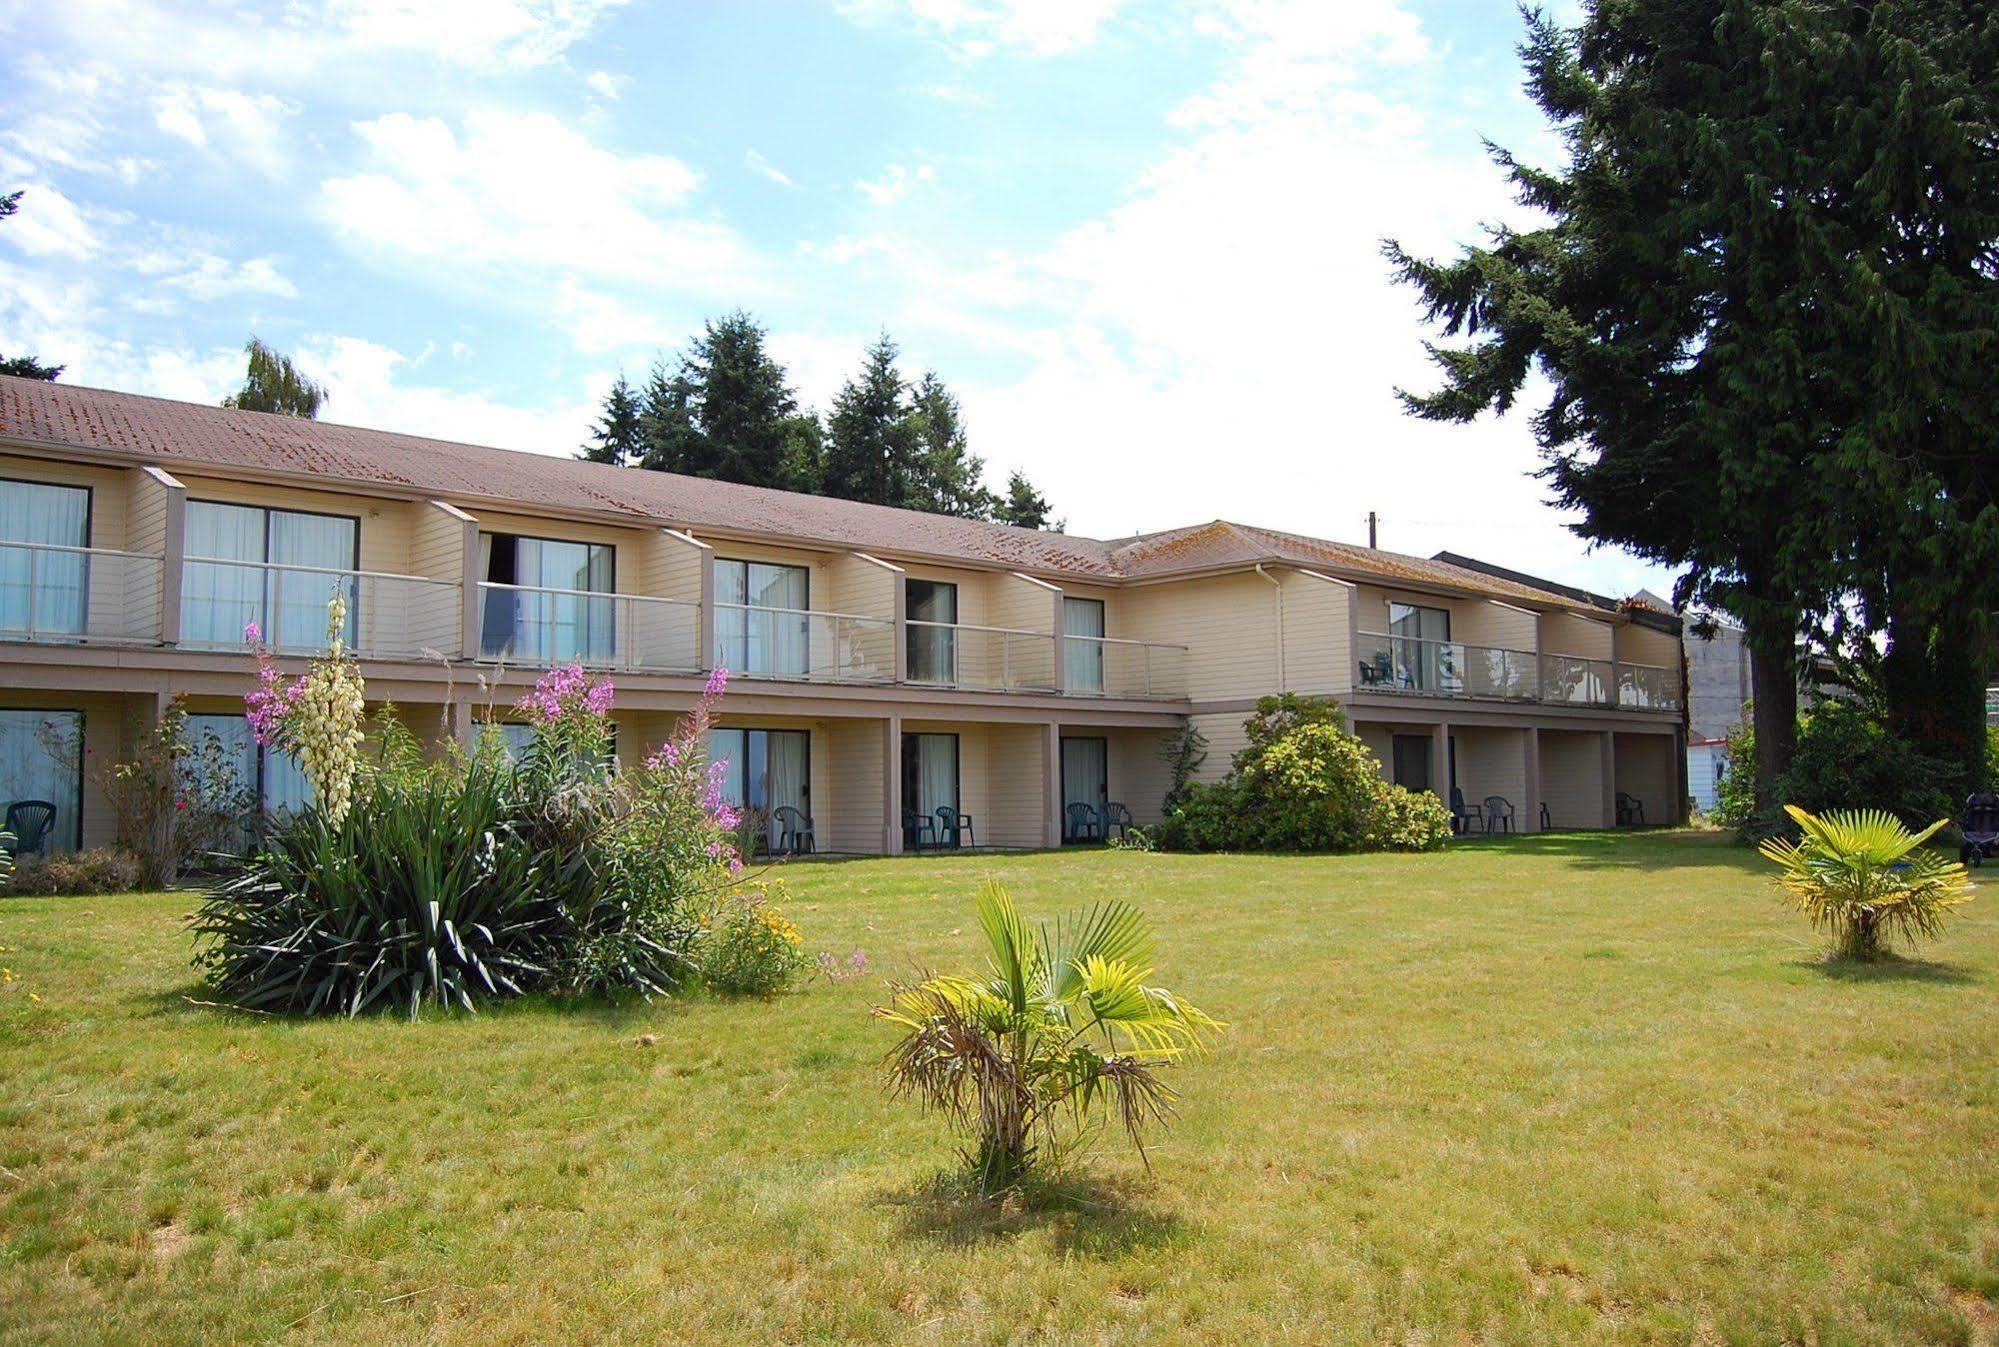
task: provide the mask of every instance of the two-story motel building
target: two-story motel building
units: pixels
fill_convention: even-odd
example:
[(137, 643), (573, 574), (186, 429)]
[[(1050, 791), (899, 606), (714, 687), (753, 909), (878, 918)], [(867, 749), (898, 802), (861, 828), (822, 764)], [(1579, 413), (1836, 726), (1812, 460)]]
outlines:
[(1070, 801), (1124, 803), (1141, 823), (1158, 818), (1169, 775), (1161, 745), (1190, 719), (1211, 741), (1205, 776), (1222, 773), (1256, 697), (1284, 690), (1337, 697), (1390, 776), (1406, 785), (1512, 800), (1525, 829), (1612, 826), (1622, 794), (1656, 824), (1682, 814), (1681, 648), (1676, 621), (1522, 577), (1221, 522), (1107, 542), (672, 475), (0, 376), (0, 803), (31, 798), (57, 802), (56, 845), (108, 843), (114, 826), (91, 778), (47, 752), (51, 732), (80, 736), (92, 765), (117, 759), (133, 728), (175, 696), (244, 758), (244, 773), (274, 805), (299, 797), (297, 769), (252, 745), (240, 717), (252, 667), (242, 633), (252, 619), (293, 667), (323, 640), (327, 597), (341, 591), (372, 701), (392, 701), (419, 735), (469, 737), (482, 719), (507, 720), (520, 694), (550, 663), (578, 659), (615, 677), (619, 753), (636, 753), (663, 739), (717, 664), (732, 674), (713, 751), (732, 760), (731, 790), (765, 810), (787, 803), (811, 818), (821, 852), (903, 851), (905, 815), (948, 804), (972, 815), (977, 846), (1058, 846)]

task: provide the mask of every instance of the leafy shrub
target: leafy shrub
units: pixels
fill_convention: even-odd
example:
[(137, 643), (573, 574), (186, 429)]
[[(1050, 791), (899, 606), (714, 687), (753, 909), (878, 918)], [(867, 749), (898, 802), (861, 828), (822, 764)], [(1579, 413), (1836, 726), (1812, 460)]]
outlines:
[(1257, 713), (1245, 724), (1248, 742), (1234, 757), (1229, 775), (1220, 782), (1192, 787), (1183, 803), (1154, 831), (1153, 842), (1168, 850), (1325, 851), (1428, 850), (1440, 846), (1450, 838), (1450, 814), (1443, 802), (1427, 792), (1410, 792), (1383, 779), (1380, 765), (1363, 743), (1347, 730), (1335, 702), (1288, 695), (1259, 701)]
[(1816, 929), (1831, 931), (1837, 956), (1866, 961), (1882, 956), (1887, 939), (1898, 937), (1909, 942), (1939, 935), (1943, 918), (1971, 897), (1965, 867), (1924, 845), (1949, 822), (1942, 819), (1915, 833), (1885, 810), (1839, 812), (1820, 817), (1793, 805), (1785, 810), (1800, 832), (1800, 840), (1772, 839), (1762, 843), (1761, 852), (1781, 867), (1777, 882)]
[(781, 991), (812, 962), (802, 949), (802, 934), (765, 892), (748, 888), (724, 896), (709, 917), (705, 931), (696, 948), (696, 959), (703, 977), (713, 989), (727, 994), (765, 996)]
[(981, 1189), (991, 1194), (1015, 1187), (1043, 1160), (1090, 1136), (1088, 1123), (1117, 1121), (1143, 1157), (1143, 1131), (1167, 1118), (1174, 1095), (1162, 1078), (1164, 1068), (1203, 1047), (1221, 1025), (1182, 999), (1143, 981), (1151, 972), (1152, 930), (1136, 909), (1114, 900), (1031, 929), (1003, 888), (988, 880), (976, 907), (987, 950), (987, 967), (978, 975), (936, 976), (893, 987), (890, 1001), (872, 1012), (902, 1032), (884, 1063), (891, 1091), (943, 1113), (972, 1140), (964, 1160)]
[[(1838, 810), (1885, 809), (1909, 827), (1921, 827), (1929, 820), (1954, 815), (1961, 802), (1949, 788), (1956, 766), (1929, 755), (1903, 737), (1894, 734), (1864, 703), (1830, 699), (1817, 703), (1800, 718), (1793, 762), (1772, 794), (1816, 815)], [(1790, 831), (1787, 815), (1757, 816), (1755, 809), (1755, 747), (1753, 730), (1744, 725), (1728, 739), (1729, 765), (1718, 793), (1717, 820), (1751, 840)]]
[(80, 896), (129, 892), (141, 887), (142, 866), (130, 853), (110, 848), (93, 848), (76, 852), (51, 852), (20, 858), (15, 868), (11, 889), (16, 893), (49, 896)]
[(0, 890), (11, 888), (15, 873), (15, 865), (12, 852), (18, 840), (13, 832), (0, 831)]

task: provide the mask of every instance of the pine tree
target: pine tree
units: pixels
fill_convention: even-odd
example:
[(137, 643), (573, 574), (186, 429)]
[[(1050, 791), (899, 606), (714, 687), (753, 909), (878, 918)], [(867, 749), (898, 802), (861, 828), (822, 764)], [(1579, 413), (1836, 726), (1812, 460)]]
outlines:
[(329, 395), (325, 387), (314, 382), (299, 371), (291, 357), (275, 350), (253, 335), (246, 344), (247, 368), (245, 382), (241, 389), (225, 397), (221, 406), (314, 419)]
[(579, 450), (578, 457), (587, 461), (624, 466), (636, 464), (644, 452), (643, 419), (644, 404), (622, 372), (606, 396), (603, 413), (591, 435), (592, 443)]
[(645, 469), (693, 474), (708, 460), (694, 413), (696, 394), (691, 382), (678, 371), (670, 372), (662, 360), (653, 365), (641, 397), (640, 430), (641, 451), (637, 465)]
[[(17, 356), (9, 358), (0, 357), (0, 374), (52, 382), (57, 379), (65, 367), (60, 365), (45, 365), (32, 356)], [(16, 213), (25, 189), (0, 195), (0, 220)]]
[(1051, 506), (1047, 498), (1040, 494), (1022, 472), (1015, 470), (1009, 476), (1006, 495), (997, 504), (993, 517), (997, 522), (1033, 529), (1052, 529), (1059, 532), (1065, 527), (1062, 521), (1050, 522)]
[(823, 489), (825, 494), (883, 505), (905, 506), (915, 495), (917, 447), (915, 425), (909, 415), (907, 387), (896, 367), (898, 348), (886, 332), (866, 350), (861, 375), (848, 381), (836, 399), (828, 430)]
[(1001, 502), (983, 485), (984, 461), (969, 452), (959, 401), (934, 371), (926, 371), (912, 393), (908, 413), (917, 454), (910, 498), (898, 503), (914, 509), (981, 519), (993, 518)]

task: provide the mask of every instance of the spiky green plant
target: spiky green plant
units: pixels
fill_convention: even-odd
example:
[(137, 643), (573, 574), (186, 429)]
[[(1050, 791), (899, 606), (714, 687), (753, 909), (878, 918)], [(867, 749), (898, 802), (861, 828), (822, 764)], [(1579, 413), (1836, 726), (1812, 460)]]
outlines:
[(1164, 1069), (1189, 1054), (1201, 1052), (1222, 1025), (1169, 991), (1150, 986), (1151, 927), (1134, 907), (1112, 900), (1032, 928), (1001, 885), (988, 880), (978, 899), (977, 912), (987, 949), (987, 968), (978, 976), (934, 975), (893, 987), (889, 1002), (872, 1012), (903, 1032), (883, 1063), (892, 1093), (943, 1112), (972, 1139), (963, 1156), (980, 1189), (990, 1194), (1013, 1188), (1040, 1162), (1087, 1138), (1101, 1122), (1118, 1122), (1144, 1160), (1144, 1131), (1169, 1117), (1175, 1095), (1162, 1079)]
[(1860, 960), (1878, 959), (1892, 937), (1909, 942), (1938, 936), (1946, 914), (1970, 899), (1969, 882), (1964, 866), (1924, 845), (1949, 822), (1944, 819), (1914, 833), (1884, 810), (1836, 811), (1821, 817), (1787, 804), (1786, 811), (1801, 831), (1798, 840), (1770, 839), (1759, 850), (1781, 867), (1776, 882), (1815, 928), (1831, 932), (1838, 957)]
[(15, 868), (13, 851), (17, 840), (12, 832), (0, 831), (0, 891), (10, 887)]

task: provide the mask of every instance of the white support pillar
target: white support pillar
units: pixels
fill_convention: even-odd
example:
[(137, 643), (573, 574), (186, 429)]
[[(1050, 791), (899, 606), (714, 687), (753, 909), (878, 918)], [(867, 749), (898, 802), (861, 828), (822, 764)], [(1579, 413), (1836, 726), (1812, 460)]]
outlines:
[(899, 855), (903, 851), (901, 804), (903, 791), (901, 776), (902, 754), (902, 722), (898, 715), (890, 715), (883, 720), (883, 787), (884, 791), (882, 852), (886, 855)]
[(1045, 846), (1058, 849), (1062, 844), (1063, 810), (1061, 771), (1060, 724), (1051, 722), (1044, 726), (1043, 745), (1043, 773)]

